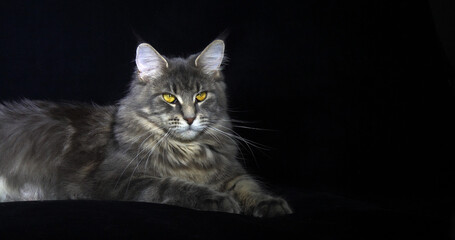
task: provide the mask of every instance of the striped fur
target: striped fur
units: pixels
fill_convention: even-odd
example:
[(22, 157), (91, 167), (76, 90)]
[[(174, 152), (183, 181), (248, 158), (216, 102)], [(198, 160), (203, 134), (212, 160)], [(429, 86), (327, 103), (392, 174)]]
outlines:
[[(165, 58), (153, 49), (144, 49), (151, 45), (141, 44), (138, 50), (138, 68), (135, 73), (128, 94), (117, 105), (104, 107), (92, 105), (25, 100), (18, 102), (0, 104), (0, 201), (46, 200), (61, 199), (95, 199), (143, 201), (176, 205), (195, 209), (247, 214), (260, 217), (288, 214), (292, 212), (285, 200), (270, 195), (248, 174), (237, 160), (237, 147), (228, 113), (224, 79), (220, 71), (224, 53), (224, 43), (217, 39), (199, 55), (193, 55), (187, 58)], [(162, 93), (174, 94), (178, 100), (174, 103), (164, 102)], [(207, 92), (207, 98), (200, 102), (193, 97), (202, 91)], [(147, 66), (147, 64), (160, 64), (157, 66)], [(188, 117), (195, 120), (188, 123)]]

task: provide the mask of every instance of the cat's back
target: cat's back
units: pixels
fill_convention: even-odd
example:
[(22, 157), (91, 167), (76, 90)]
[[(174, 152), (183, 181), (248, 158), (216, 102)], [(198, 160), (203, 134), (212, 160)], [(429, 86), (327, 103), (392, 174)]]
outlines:
[(63, 104), (44, 101), (36, 101), (25, 100), (18, 102), (0, 103), (0, 181), (5, 179), (18, 185), (23, 185), (28, 182), (52, 181), (56, 169), (61, 167), (68, 158), (67, 155), (73, 151), (82, 152), (87, 152), (94, 148), (101, 148), (106, 145), (109, 138), (114, 115), (115, 107), (103, 107), (85, 104)]
[(68, 125), (67, 119), (61, 118), (61, 119), (53, 117), (52, 112), (60, 107), (57, 104), (43, 101), (36, 101), (25, 100), (18, 102), (6, 102), (0, 104), (0, 150), (3, 156), (4, 155), (15, 150), (10, 148), (19, 145), (23, 146), (25, 149), (21, 150), (21, 152), (26, 152), (28, 144), (40, 139), (44, 140), (48, 136), (56, 137), (70, 130), (70, 129), (64, 125)]
[(115, 107), (111, 106), (104, 107), (79, 103), (57, 103), (46, 101), (39, 101), (24, 100), (17, 102), (12, 102), (0, 103), (0, 139), (7, 142), (17, 142), (16, 138), (32, 138), (36, 140), (40, 139), (44, 139), (48, 136), (59, 138), (66, 138), (78, 132), (87, 131), (86, 134), (92, 131), (105, 131), (110, 130), (115, 110)]

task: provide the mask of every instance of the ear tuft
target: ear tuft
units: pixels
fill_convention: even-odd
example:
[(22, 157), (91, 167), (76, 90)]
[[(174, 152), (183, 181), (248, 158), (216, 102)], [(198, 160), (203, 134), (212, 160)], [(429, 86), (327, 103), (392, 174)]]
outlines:
[(205, 73), (210, 75), (216, 73), (221, 70), (221, 65), (223, 62), (225, 46), (224, 42), (221, 40), (215, 40), (207, 46), (196, 59), (195, 62), (196, 67), (199, 67)]
[(150, 79), (154, 79), (158, 77), (163, 74), (163, 69), (168, 67), (167, 61), (150, 45), (146, 43), (142, 43), (137, 47), (136, 56), (136, 65), (139, 72), (139, 76), (141, 80)]

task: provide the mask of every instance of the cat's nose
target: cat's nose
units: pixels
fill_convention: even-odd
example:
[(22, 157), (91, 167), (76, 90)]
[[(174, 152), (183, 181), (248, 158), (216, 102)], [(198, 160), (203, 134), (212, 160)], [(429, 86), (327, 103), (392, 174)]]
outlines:
[(193, 117), (189, 117), (191, 118), (184, 118), (185, 121), (190, 125), (194, 122), (195, 118)]

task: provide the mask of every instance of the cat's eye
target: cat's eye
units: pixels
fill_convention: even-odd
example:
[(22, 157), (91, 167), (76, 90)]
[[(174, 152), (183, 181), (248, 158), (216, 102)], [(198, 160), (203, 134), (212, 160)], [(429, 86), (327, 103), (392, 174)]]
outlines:
[(166, 93), (162, 95), (164, 100), (169, 103), (175, 103), (176, 99), (177, 98), (173, 95), (168, 93)]
[(207, 92), (202, 92), (196, 95), (197, 102), (198, 101), (200, 102), (205, 100), (207, 96)]

